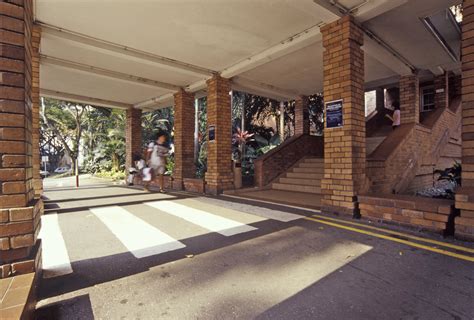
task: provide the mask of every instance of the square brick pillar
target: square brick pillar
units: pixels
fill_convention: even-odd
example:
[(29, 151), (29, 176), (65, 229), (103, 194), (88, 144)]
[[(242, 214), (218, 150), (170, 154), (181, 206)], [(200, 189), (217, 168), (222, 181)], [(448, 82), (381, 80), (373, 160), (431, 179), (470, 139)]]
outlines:
[(185, 178), (194, 178), (196, 172), (194, 154), (194, 138), (195, 116), (195, 99), (193, 93), (189, 93), (183, 90), (181, 90), (174, 95), (175, 110), (174, 111), (174, 134), (175, 156), (175, 162), (173, 176), (173, 188), (177, 190), (184, 190), (183, 180)]
[(308, 97), (304, 96), (299, 96), (295, 101), (295, 135), (304, 134), (309, 135), (310, 131), (309, 111), (308, 109), (309, 101)]
[(385, 98), (384, 89), (382, 88), (377, 88), (376, 91), (376, 108), (377, 112), (385, 113)]
[(420, 105), (420, 100), (419, 79), (417, 75), (410, 75), (400, 76), (400, 110), (401, 118), (400, 120), (401, 124), (419, 123)]
[(32, 67), (32, 55), (33, 5), (31, 0), (10, 2), (0, 2), (0, 62), (1, 66), (0, 79), (0, 230), (0, 278), (26, 273), (34, 272), (40, 268), (40, 242), (36, 239), (40, 228), (40, 218), (43, 211), (42, 200), (33, 198), (35, 194), (33, 186), (32, 127), (33, 108), (32, 93), (33, 82)]
[(446, 71), (443, 75), (437, 76), (434, 78), (435, 100), (435, 107), (438, 108), (447, 108), (449, 105), (449, 81), (448, 74)]
[(40, 175), (41, 165), (40, 142), (40, 87), (39, 83), (40, 79), (40, 56), (39, 52), (40, 48), (41, 32), (41, 27), (36, 25), (33, 26), (32, 41), (32, 117), (32, 137), (33, 159), (33, 184), (35, 192), (35, 198), (39, 198), (43, 192), (43, 181)]
[(209, 130), (212, 126), (215, 130), (215, 140), (207, 142), (207, 171), (205, 176), (206, 184), (206, 192), (213, 194), (218, 194), (225, 190), (234, 189), (233, 182), (232, 155), (231, 142), (232, 137), (231, 128), (231, 98), (229, 93), (231, 89), (230, 81), (219, 76), (220, 75), (216, 75), (207, 81), (207, 133), (209, 139)]
[(330, 213), (338, 213), (358, 215), (356, 197), (364, 185), (365, 179), (366, 155), (365, 128), (364, 79), (364, 54), (361, 48), (363, 41), (363, 33), (351, 16), (346, 16), (321, 28), (325, 50), (323, 55), (324, 63), (324, 96), (325, 102), (343, 99), (343, 126), (339, 128), (326, 128), (327, 123), (325, 121), (324, 138), (324, 177), (322, 183), (322, 211)]
[(126, 167), (127, 173), (129, 168), (133, 165), (133, 154), (136, 153), (142, 155), (143, 152), (142, 147), (142, 111), (139, 109), (131, 108), (126, 111)]
[(474, 239), (474, 48), (474, 0), (463, 0), (463, 7), (462, 38), (462, 137), (462, 188), (456, 191), (455, 207), (460, 210), (460, 216), (455, 218), (455, 232), (456, 236), (464, 238)]

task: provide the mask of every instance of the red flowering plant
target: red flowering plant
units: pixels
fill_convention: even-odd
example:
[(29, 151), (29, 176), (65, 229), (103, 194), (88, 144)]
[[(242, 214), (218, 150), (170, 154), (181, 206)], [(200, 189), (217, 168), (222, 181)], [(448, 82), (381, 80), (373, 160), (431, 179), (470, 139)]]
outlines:
[(243, 131), (239, 128), (237, 128), (235, 133), (233, 134), (233, 138), (232, 140), (233, 144), (237, 146), (238, 147), (236, 151), (235, 153), (234, 151), (234, 159), (238, 160), (243, 161), (245, 156), (245, 147), (247, 143), (248, 142), (254, 140), (251, 138), (255, 135), (254, 134), (247, 131)]

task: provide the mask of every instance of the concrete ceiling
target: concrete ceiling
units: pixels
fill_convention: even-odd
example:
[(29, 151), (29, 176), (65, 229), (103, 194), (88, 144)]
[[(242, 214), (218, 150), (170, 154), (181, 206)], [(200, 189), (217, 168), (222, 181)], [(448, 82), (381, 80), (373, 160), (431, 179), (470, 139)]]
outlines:
[[(79, 100), (109, 106), (134, 106), (148, 109), (172, 105), (172, 94), (180, 87), (197, 93), (205, 89), (205, 82), (215, 71), (233, 80), (234, 88), (283, 100), (290, 99), (299, 94), (310, 94), (322, 91), (322, 46), (319, 26), (337, 20), (341, 6), (353, 10), (356, 19), (417, 68), (428, 69), (440, 66), (448, 70), (458, 66), (447, 54), (422, 23), (420, 18), (446, 8), (457, 1), (443, 0), (369, 0), (340, 0), (338, 9), (327, 0), (173, 0), (149, 0), (145, 1), (105, 0), (35, 0), (35, 19), (43, 27), (40, 89), (45, 95)], [(372, 84), (411, 71), (407, 65), (385, 48), (368, 38), (364, 47), (366, 80)]]

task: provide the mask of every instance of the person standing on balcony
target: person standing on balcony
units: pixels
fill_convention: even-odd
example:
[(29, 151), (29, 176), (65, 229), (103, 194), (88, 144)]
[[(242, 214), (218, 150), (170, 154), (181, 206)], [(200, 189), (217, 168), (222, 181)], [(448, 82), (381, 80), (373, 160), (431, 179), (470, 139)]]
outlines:
[(394, 130), (400, 126), (400, 120), (401, 116), (400, 111), (400, 105), (398, 101), (394, 101), (392, 105), (393, 109), (394, 109), (393, 114), (392, 116), (388, 115), (386, 115), (392, 122), (392, 126), (393, 130)]

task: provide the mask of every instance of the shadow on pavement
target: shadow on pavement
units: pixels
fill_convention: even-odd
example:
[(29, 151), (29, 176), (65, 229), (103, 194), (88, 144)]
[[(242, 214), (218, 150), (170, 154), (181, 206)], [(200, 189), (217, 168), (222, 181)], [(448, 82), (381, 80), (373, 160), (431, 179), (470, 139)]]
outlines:
[(38, 320), (64, 319), (73, 320), (94, 320), (93, 310), (88, 293), (85, 295), (81, 295), (70, 299), (62, 300), (56, 303), (49, 304), (40, 308), (36, 309), (35, 314), (35, 319)]

